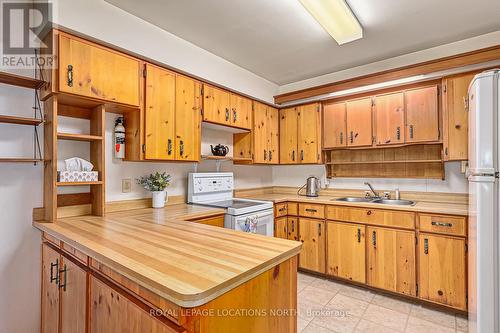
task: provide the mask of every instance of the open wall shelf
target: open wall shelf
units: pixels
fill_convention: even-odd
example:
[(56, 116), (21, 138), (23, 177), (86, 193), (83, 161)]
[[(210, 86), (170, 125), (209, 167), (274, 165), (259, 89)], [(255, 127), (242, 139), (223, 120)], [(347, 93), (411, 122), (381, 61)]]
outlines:
[(24, 76), (14, 74), (6, 72), (0, 72), (0, 83), (21, 87), (33, 89), (39, 89), (43, 87), (45, 83), (43, 80), (36, 79)]
[(0, 123), (26, 125), (36, 126), (42, 123), (44, 121), (41, 119), (34, 118), (20, 117), (14, 116), (0, 115)]
[(90, 135), (80, 134), (62, 133), (58, 132), (60, 133), (57, 133), (57, 138), (60, 140), (81, 141), (85, 141), (89, 142), (94, 141), (99, 141), (103, 140), (103, 136)]

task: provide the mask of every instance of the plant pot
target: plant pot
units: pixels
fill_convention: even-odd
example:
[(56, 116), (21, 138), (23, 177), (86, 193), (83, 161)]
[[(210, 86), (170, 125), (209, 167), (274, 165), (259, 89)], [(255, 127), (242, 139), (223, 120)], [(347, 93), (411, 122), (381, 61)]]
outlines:
[(152, 194), (152, 207), (155, 208), (163, 208), (168, 200), (167, 192), (165, 191), (153, 191)]

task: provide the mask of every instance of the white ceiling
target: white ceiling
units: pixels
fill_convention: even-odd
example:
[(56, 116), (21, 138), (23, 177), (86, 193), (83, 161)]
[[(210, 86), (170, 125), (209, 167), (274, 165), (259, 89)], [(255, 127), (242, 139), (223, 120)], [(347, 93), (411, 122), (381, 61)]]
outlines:
[(350, 6), (364, 28), (364, 39), (340, 46), (330, 37), (302, 6), (298, 0), (105, 0), (110, 3), (196, 45), (273, 82), (281, 85), (381, 60), (494, 31), (500, 30), (500, 1), (496, 0), (347, 0)]

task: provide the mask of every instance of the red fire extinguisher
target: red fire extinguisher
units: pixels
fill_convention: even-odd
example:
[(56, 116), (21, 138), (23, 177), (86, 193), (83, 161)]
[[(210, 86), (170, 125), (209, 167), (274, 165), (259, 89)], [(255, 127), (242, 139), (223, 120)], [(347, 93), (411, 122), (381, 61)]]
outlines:
[(123, 117), (118, 117), (115, 121), (114, 135), (115, 143), (114, 141), (115, 146), (114, 153), (115, 158), (124, 158), (125, 156), (125, 132), (124, 121)]

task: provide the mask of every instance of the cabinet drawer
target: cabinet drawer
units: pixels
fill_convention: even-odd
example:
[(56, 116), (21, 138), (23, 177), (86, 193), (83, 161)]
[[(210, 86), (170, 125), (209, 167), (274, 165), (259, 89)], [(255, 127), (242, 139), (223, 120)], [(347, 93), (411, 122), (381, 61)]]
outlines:
[(279, 204), (275, 204), (275, 217), (279, 217), (286, 216), (287, 214), (287, 203), (277, 203)]
[(320, 204), (305, 204), (299, 203), (298, 207), (299, 215), (305, 217), (318, 218), (323, 219), (325, 216), (325, 206)]
[(398, 211), (391, 211), (375, 209), (332, 206), (327, 206), (327, 219), (332, 220), (359, 223), (364, 223), (374, 225), (396, 227), (410, 229), (415, 229), (415, 213)]
[(56, 238), (49, 234), (45, 232), (43, 232), (42, 235), (43, 240), (47, 241), (52, 244), (60, 248), (60, 244), (61, 242)]
[(63, 242), (61, 242), (62, 246), (61, 245), (62, 250), (68, 254), (72, 257), (76, 259), (80, 262), (87, 266), (88, 264), (88, 256), (71, 246), (70, 245)]
[(294, 202), (288, 202), (287, 205), (287, 214), (290, 216), (297, 216), (298, 214), (298, 204)]
[(439, 215), (435, 215), (419, 214), (419, 218), (420, 230), (433, 233), (438, 233), (450, 235), (461, 236), (466, 236), (466, 217), (451, 216)]

